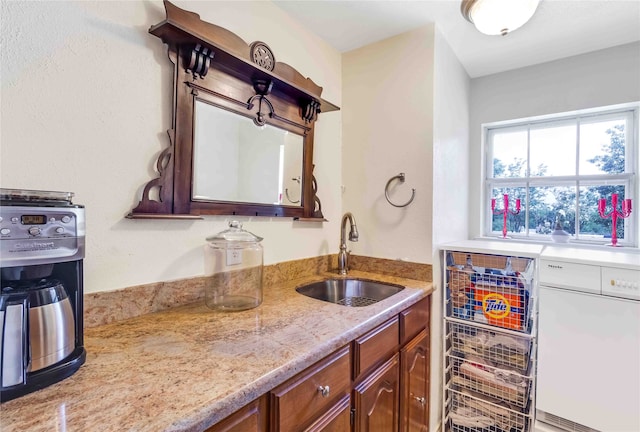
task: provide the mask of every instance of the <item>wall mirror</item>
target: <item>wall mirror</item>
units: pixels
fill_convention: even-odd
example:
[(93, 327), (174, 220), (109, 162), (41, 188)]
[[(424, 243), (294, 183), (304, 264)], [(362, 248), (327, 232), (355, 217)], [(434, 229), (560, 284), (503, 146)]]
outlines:
[(150, 28), (149, 32), (167, 45), (167, 52), (174, 71), (173, 94), (173, 125), (168, 131), (169, 144), (160, 154), (156, 162), (157, 177), (144, 186), (140, 202), (127, 217), (132, 218), (199, 218), (203, 215), (281, 216), (313, 221), (324, 220), (317, 184), (313, 174), (314, 125), (320, 113), (335, 111), (338, 107), (321, 98), (322, 88), (287, 64), (277, 62), (268, 45), (259, 41), (248, 44), (235, 34), (223, 28), (201, 20), (197, 14), (183, 10), (164, 0), (166, 19)]
[(192, 201), (219, 201), (294, 206), (301, 207), (304, 137), (268, 124), (259, 127), (249, 118), (224, 109), (201, 100), (195, 99)]

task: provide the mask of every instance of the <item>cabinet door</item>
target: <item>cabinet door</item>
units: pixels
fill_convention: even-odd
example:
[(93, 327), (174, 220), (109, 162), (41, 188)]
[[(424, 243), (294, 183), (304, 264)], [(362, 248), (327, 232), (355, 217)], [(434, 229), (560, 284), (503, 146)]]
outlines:
[(268, 411), (267, 406), (267, 397), (265, 395), (243, 407), (220, 422), (209, 428), (204, 432), (267, 432)]
[(355, 426), (355, 432), (397, 432), (399, 425), (399, 356), (397, 352), (391, 359), (376, 369), (359, 384), (354, 390)]
[(351, 428), (350, 409), (350, 397), (347, 395), (310, 426), (303, 431), (306, 432), (350, 432)]
[(402, 393), (400, 398), (401, 420), (401, 432), (424, 432), (428, 431), (429, 413), (429, 381), (430, 361), (429, 348), (430, 342), (427, 330), (423, 330), (408, 344), (401, 351), (401, 385)]

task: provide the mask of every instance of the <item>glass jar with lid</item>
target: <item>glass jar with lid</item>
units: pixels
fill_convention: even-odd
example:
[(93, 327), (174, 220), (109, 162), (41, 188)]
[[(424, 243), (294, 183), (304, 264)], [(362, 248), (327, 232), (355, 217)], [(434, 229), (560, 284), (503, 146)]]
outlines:
[(262, 302), (263, 249), (260, 243), (261, 238), (243, 229), (240, 221), (230, 221), (228, 229), (207, 238), (205, 249), (205, 302), (208, 307), (217, 311), (239, 311), (253, 308), (259, 306)]

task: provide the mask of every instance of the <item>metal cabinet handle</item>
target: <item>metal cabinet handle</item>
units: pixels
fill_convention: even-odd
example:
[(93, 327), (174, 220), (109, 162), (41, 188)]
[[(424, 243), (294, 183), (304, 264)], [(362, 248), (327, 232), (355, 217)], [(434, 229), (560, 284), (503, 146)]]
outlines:
[(325, 398), (329, 396), (330, 391), (330, 387), (328, 385), (326, 386), (319, 386), (318, 388), (318, 392)]
[(426, 403), (426, 399), (423, 397), (414, 397), (415, 400), (420, 403), (422, 407), (424, 407)]

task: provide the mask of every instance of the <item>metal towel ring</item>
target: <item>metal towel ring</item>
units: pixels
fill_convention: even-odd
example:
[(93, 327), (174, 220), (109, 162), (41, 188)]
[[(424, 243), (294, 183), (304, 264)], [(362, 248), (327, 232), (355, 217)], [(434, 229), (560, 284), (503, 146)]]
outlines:
[(291, 203), (296, 204), (300, 202), (300, 200), (293, 201), (290, 197), (288, 192), (288, 188), (285, 188), (285, 193), (287, 200), (289, 200)]
[[(296, 204), (300, 202), (300, 199), (299, 199), (295, 201), (292, 200), (289, 195), (288, 188), (285, 188), (285, 193), (286, 197), (291, 203)], [(296, 182), (300, 185), (301, 183), (301, 176), (296, 176), (298, 177), (293, 177), (292, 180)]]
[(385, 198), (392, 206), (397, 207), (405, 207), (412, 203), (415, 197), (416, 190), (412, 187), (412, 195), (410, 199), (406, 203), (402, 204), (396, 204), (391, 201), (388, 194), (388, 190), (391, 183), (394, 179), (399, 179), (402, 184), (405, 180), (405, 173), (401, 173), (391, 178), (390, 178), (385, 187)]

